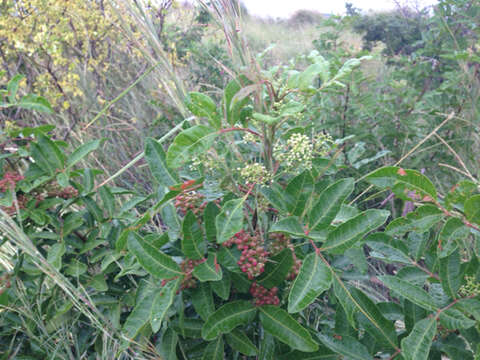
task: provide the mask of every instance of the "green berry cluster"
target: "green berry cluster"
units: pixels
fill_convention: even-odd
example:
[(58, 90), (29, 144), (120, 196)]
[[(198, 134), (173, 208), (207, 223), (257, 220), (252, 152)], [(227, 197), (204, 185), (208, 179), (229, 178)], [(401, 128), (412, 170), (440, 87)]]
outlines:
[(466, 297), (471, 296), (476, 296), (480, 295), (480, 284), (474, 276), (465, 276), (465, 281), (467, 282), (463, 285), (461, 287), (459, 290), (459, 294), (462, 296)]
[(302, 264), (301, 260), (297, 258), (294, 247), (289, 238), (284, 234), (278, 233), (274, 233), (269, 236), (272, 241), (270, 244), (270, 251), (273, 255), (279, 253), (283, 250), (287, 248), (291, 251), (293, 259), (293, 264), (292, 268), (287, 276), (287, 280), (294, 280), (298, 274), (300, 270)]

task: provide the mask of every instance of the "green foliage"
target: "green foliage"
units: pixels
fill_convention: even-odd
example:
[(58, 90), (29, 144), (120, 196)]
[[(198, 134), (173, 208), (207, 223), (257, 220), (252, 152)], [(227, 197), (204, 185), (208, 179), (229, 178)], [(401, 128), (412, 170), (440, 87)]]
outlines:
[(328, 268), (314, 252), (305, 257), (299, 273), (292, 286), (288, 300), (288, 313), (295, 313), (301, 311), (309, 305), (324, 291), (330, 288), (332, 280), (332, 276)]
[[(144, 153), (148, 194), (109, 185), (113, 177), (103, 180), (101, 171), (85, 165), (89, 155), (106, 148), (101, 140), (90, 141), (73, 150), (50, 134), (52, 127), (22, 128), (2, 133), (2, 148), (9, 149), (0, 159), (0, 211), (1, 262), (3, 266), (0, 323), (0, 352), (41, 359), (53, 354), (60, 359), (105, 357), (122, 359), (162, 357), (168, 359), (301, 359), (374, 358), (435, 359), (461, 351), (462, 357), (473, 358), (479, 341), (480, 297), (480, 245), (479, 190), (477, 178), (463, 170), (469, 180), (446, 186), (428, 173), (398, 166), (377, 166), (380, 159), (401, 154), (386, 133), (391, 124), (382, 123), (375, 143), (364, 125), (370, 122), (360, 96), (362, 67), (370, 57), (314, 51), (297, 63), (259, 71), (261, 64), (243, 68), (216, 97), (191, 91), (183, 103), (193, 116), (191, 123), (183, 122), (166, 148), (152, 137), (145, 141)], [(19, 77), (14, 78), (2, 93), (5, 107), (21, 107), (22, 98), (15, 97)], [(344, 110), (341, 125), (336, 124), (335, 110), (339, 100)], [(347, 126), (347, 116), (362, 115), (352, 130)], [(403, 108), (397, 102), (374, 116)], [(233, 35), (232, 46), (242, 49)], [(334, 139), (324, 132), (331, 128)]]
[(40, 96), (32, 94), (27, 94), (22, 96), (18, 96), (17, 97), (20, 83), (25, 77), (25, 76), (18, 74), (8, 81), (5, 89), (0, 90), (0, 109), (6, 109), (14, 107), (19, 109), (32, 110), (52, 114), (52, 108), (49, 103), (46, 99)]
[(404, 8), (395, 10), (390, 12), (378, 13), (361, 16), (355, 19), (354, 30), (363, 33), (364, 48), (370, 50), (375, 46), (377, 42), (382, 42), (385, 46), (384, 53), (388, 55), (395, 55), (402, 54), (409, 55), (417, 49), (419, 43), (422, 39), (422, 33), (426, 26), (427, 20), (427, 12), (417, 12), (406, 7)]
[(307, 24), (314, 24), (318, 23), (322, 20), (324, 15), (320, 13), (315, 11), (305, 10), (298, 10), (289, 18), (288, 23), (289, 26), (303, 26)]
[[(477, 58), (478, 29), (475, 25), (479, 19), (478, 6), (468, 1), (457, 1), (443, 0), (430, 9), (424, 10), (401, 8), (390, 13), (348, 17), (330, 21), (329, 31), (323, 32), (315, 43), (317, 49), (329, 63), (331, 69), (338, 69), (346, 59), (366, 53), (345, 40), (353, 22), (357, 26), (370, 26), (385, 38), (372, 50), (373, 60), (354, 70), (341, 90), (313, 98), (309, 107), (311, 118), (318, 118), (323, 128), (335, 137), (355, 136), (354, 140), (346, 143), (344, 155), (350, 164), (362, 174), (386, 164), (393, 164), (400, 160), (408, 163), (409, 167), (425, 172), (445, 194), (448, 190), (442, 186), (461, 180), (460, 171), (452, 171), (452, 166), (473, 176), (478, 172), (478, 165), (472, 156), (472, 149), (477, 149), (479, 142), (472, 134), (478, 123), (477, 113), (480, 84), (477, 77), (472, 76), (478, 63)], [(421, 146), (411, 153), (407, 152), (421, 142)], [(418, 25), (411, 26), (411, 20)]]

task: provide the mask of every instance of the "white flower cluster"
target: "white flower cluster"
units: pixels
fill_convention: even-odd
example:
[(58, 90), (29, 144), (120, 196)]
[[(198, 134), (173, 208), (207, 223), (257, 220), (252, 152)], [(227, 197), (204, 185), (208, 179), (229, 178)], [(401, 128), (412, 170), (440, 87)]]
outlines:
[(271, 177), (265, 166), (259, 163), (253, 163), (246, 166), (242, 168), (236, 168), (240, 173), (241, 177), (245, 180), (246, 184), (251, 184), (255, 183), (260, 184), (264, 184), (270, 181)]
[(212, 157), (207, 154), (203, 154), (198, 156), (193, 157), (189, 166), (190, 171), (201, 171), (202, 169), (206, 172), (212, 173), (213, 174), (218, 168), (218, 163)]
[(311, 169), (313, 160), (315, 156), (323, 156), (327, 154), (335, 144), (331, 136), (327, 134), (319, 133), (312, 142), (307, 135), (296, 133), (291, 135), (285, 144), (279, 141), (274, 145), (274, 157), (284, 166), (288, 169), (294, 169), (298, 172)]
[(200, 169), (200, 167), (202, 163), (202, 159), (199, 159), (201, 158), (194, 156), (196, 157), (192, 157), (191, 163), (189, 167), (190, 167), (190, 170), (196, 170)]
[(274, 155), (276, 159), (288, 168), (296, 168), (300, 167), (304, 169), (312, 169), (312, 162), (314, 155), (314, 147), (309, 138), (306, 135), (297, 133), (290, 136), (285, 145), (277, 141), (274, 147)]
[(246, 143), (256, 143), (258, 139), (256, 136), (250, 133), (246, 133), (243, 137), (243, 142)]
[(314, 150), (316, 154), (320, 156), (324, 156), (332, 150), (332, 149), (335, 145), (335, 143), (333, 139), (329, 134), (320, 133), (315, 136), (314, 143)]

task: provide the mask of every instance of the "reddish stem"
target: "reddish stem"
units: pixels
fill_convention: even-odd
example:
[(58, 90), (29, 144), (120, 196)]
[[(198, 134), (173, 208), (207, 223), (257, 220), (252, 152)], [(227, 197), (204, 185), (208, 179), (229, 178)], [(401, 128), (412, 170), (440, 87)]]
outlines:
[(214, 257), (214, 261), (215, 271), (218, 273), (220, 271), (220, 267), (217, 261), (217, 258), (216, 253)]
[(445, 307), (438, 310), (435, 316), (435, 318), (437, 321), (441, 313), (449, 309), (455, 305), (457, 303), (462, 300), (466, 299), (470, 299), (475, 297), (479, 295), (474, 294), (472, 295), (461, 298), (456, 299), (451, 303), (446, 306)]
[[(447, 216), (452, 217), (456, 217), (455, 215), (450, 212), (441, 205), (436, 201), (434, 201), (434, 204)], [(465, 218), (461, 218), (461, 220), (465, 226), (472, 228), (479, 232), (480, 232), (480, 227), (476, 225), (471, 223), (467, 220)], [(439, 247), (441, 247), (441, 242), (439, 242)]]
[(319, 255), (320, 255), (320, 249), (317, 247), (312, 239), (309, 239), (310, 242), (315, 251), (316, 254)]
[(387, 360), (393, 360), (396, 356), (400, 354), (402, 350), (401, 349), (397, 349), (396, 352)]
[(254, 188), (256, 184), (257, 183), (253, 183), (248, 190), (245, 196), (247, 198), (250, 194)]
[[(249, 198), (248, 197), (254, 188), (256, 184), (257, 183), (253, 183), (249, 188), (247, 191), (244, 190), (246, 189), (242, 189), (241, 185), (239, 186), (239, 190), (243, 192), (246, 192), (245, 198)], [(247, 202), (245, 202), (245, 204), (252, 215), (254, 214), (254, 210), (251, 208)]]
[(412, 261), (412, 264), (418, 268), (423, 271), (431, 277), (435, 278), (436, 280), (440, 280), (439, 276), (433, 273), (427, 269), (421, 266), (421, 265), (414, 261)]
[(219, 130), (220, 135), (221, 134), (229, 132), (237, 131), (241, 131), (248, 132), (261, 138), (263, 138), (263, 136), (255, 131), (248, 128), (245, 128), (233, 127), (231, 128), (223, 129)]

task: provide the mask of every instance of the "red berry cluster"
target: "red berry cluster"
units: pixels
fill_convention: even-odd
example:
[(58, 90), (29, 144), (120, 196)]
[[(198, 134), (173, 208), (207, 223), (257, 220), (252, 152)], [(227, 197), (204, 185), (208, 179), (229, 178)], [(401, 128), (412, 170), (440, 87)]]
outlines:
[(14, 172), (6, 172), (3, 177), (0, 181), (0, 192), (4, 192), (10, 189), (11, 190), (15, 189), (16, 183), (19, 181), (24, 179), (24, 177), (18, 173)]
[(279, 299), (277, 295), (278, 291), (278, 287), (274, 287), (269, 290), (255, 282), (253, 282), (250, 288), (250, 294), (254, 297), (255, 301), (255, 306), (270, 305), (279, 305)]
[(239, 260), (237, 263), (242, 271), (247, 274), (249, 281), (263, 273), (266, 261), (269, 254), (268, 253), (261, 244), (261, 238), (260, 234), (251, 235), (242, 230), (234, 235), (231, 239), (224, 243), (225, 246), (229, 247), (236, 243), (238, 249), (242, 252)]
[(197, 280), (193, 277), (192, 273), (195, 267), (201, 263), (205, 261), (205, 259), (196, 260), (188, 259), (184, 259), (180, 265), (181, 270), (185, 273), (185, 275), (180, 286), (180, 290), (183, 290), (189, 288), (195, 288)]
[(204, 199), (205, 197), (200, 193), (193, 191), (183, 193), (176, 196), (174, 205), (184, 216), (190, 209), (196, 216), (198, 213), (202, 213), (207, 204), (207, 203)]
[(301, 260), (297, 258), (294, 247), (289, 238), (284, 234), (279, 233), (275, 233), (270, 235), (271, 239), (273, 240), (270, 245), (271, 253), (276, 254), (280, 252), (284, 249), (287, 248), (291, 250), (294, 263), (291, 270), (287, 276), (287, 280), (294, 280), (298, 274), (300, 270), (302, 264)]
[(78, 196), (78, 190), (71, 186), (69, 186), (65, 188), (60, 192), (59, 192), (58, 196), (64, 199), (69, 199), (74, 198)]
[(19, 209), (23, 209), (27, 206), (28, 201), (27, 197), (22, 194), (17, 194), (16, 200), (17, 204), (16, 205), (15, 203), (8, 207), (2, 206), (0, 206), (0, 209), (6, 213), (10, 216), (12, 216), (16, 213), (17, 209), (17, 205)]
[(274, 233), (270, 234), (270, 241), (271, 239), (270, 247), (271, 253), (274, 255), (279, 253), (283, 250), (288, 247), (289, 249), (293, 251), (293, 246), (290, 242), (289, 238), (284, 234), (280, 233)]
[(78, 190), (71, 186), (67, 186), (66, 188), (62, 189), (57, 189), (48, 192), (48, 196), (51, 197), (59, 197), (65, 199), (65, 200), (73, 198), (78, 196)]
[(11, 287), (10, 274), (6, 273), (1, 276), (0, 277), (0, 295), (9, 288)]
[(294, 263), (290, 272), (287, 276), (287, 280), (293, 280), (298, 276), (300, 269), (302, 265), (302, 261), (296, 257), (295, 253), (294, 252), (292, 253), (293, 257)]

